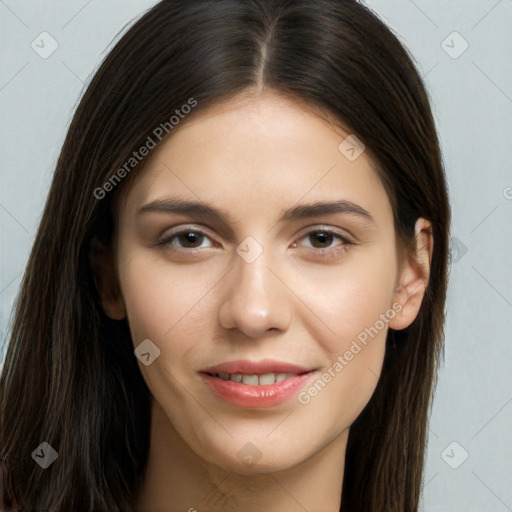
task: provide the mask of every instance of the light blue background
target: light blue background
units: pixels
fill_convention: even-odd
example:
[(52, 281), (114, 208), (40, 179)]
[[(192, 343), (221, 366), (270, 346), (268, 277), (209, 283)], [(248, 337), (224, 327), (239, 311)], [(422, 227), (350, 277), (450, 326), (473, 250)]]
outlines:
[[(512, 359), (512, 100), (512, 0), (391, 0), (375, 0), (366, 2), (391, 26), (412, 52), (429, 89), (442, 143), (453, 210), (454, 247), (447, 311), (445, 362), (441, 369), (432, 415), (422, 510), (426, 512), (512, 512), (512, 380), (510, 366)], [(156, 3), (152, 0), (107, 1), (94, 0), (0, 0), (2, 73), (0, 78), (1, 136), (1, 166), (0, 223), (1, 228), (0, 317), (1, 341), (7, 341), (11, 310), (38, 223), (58, 154), (72, 113), (86, 83), (121, 31), (147, 8)], [(60, 44), (48, 59), (41, 58), (30, 45), (45, 30)], [(470, 47), (455, 59), (444, 50), (458, 54), (466, 40)], [(466, 451), (469, 457), (456, 469), (450, 468), (459, 464)]]

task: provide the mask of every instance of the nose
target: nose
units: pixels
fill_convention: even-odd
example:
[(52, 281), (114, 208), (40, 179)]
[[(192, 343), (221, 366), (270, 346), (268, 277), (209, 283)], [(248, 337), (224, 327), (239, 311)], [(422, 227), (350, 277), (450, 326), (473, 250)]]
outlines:
[(234, 269), (228, 274), (221, 306), (219, 310), (219, 321), (224, 329), (237, 329), (250, 338), (258, 338), (273, 330), (284, 331), (288, 329), (291, 319), (291, 311), (288, 294), (290, 293), (275, 271), (269, 267), (265, 251), (254, 261), (249, 263), (237, 255), (235, 257)]

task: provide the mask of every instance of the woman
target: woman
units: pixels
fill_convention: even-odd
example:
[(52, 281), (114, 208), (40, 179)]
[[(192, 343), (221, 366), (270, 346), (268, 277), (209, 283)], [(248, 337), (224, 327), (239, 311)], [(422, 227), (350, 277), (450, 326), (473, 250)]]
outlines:
[(450, 214), (441, 155), (426, 90), (407, 52), (392, 33), (371, 11), (353, 0), (187, 0), (163, 0), (141, 18), (108, 55), (86, 91), (69, 128), (21, 288), (9, 348), (0, 381), (0, 449), (6, 476), (4, 507), (22, 510), (179, 510), (417, 511), (420, 495), (429, 409), (442, 344)]

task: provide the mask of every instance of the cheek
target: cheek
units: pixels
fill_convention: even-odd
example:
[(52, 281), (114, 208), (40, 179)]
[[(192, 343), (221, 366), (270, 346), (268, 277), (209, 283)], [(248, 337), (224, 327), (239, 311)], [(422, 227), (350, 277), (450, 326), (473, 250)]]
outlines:
[(327, 302), (324, 310), (318, 309), (335, 334), (321, 327), (315, 328), (310, 325), (309, 329), (311, 334), (323, 348), (326, 354), (325, 364), (320, 368), (316, 379), (298, 395), (299, 402), (305, 406), (309, 418), (316, 418), (315, 423), (322, 423), (326, 429), (326, 436), (334, 437), (340, 432), (350, 427), (370, 400), (375, 390), (381, 373), (385, 352), (388, 323), (380, 319), (382, 314), (385, 319), (386, 309), (382, 297), (368, 296), (364, 302), (338, 292), (339, 303), (337, 308)]
[[(121, 286), (134, 348), (148, 338), (160, 351), (158, 357), (148, 367), (139, 361), (139, 367), (144, 379), (154, 398), (168, 411), (186, 411), (186, 395), (183, 391), (183, 384), (189, 377), (190, 368), (199, 368), (200, 364), (199, 356), (205, 352), (200, 348), (209, 342), (208, 333), (213, 332), (214, 310), (208, 302), (208, 293), (218, 280), (202, 272), (192, 271), (192, 267), (179, 269), (161, 261), (151, 261), (144, 252), (139, 255), (135, 252), (130, 259), (130, 265), (120, 266)], [(199, 413), (192, 407), (187, 414), (193, 418)]]
[(364, 338), (364, 333), (376, 324), (379, 331), (385, 330), (388, 324), (382, 325), (382, 315), (390, 310), (397, 270), (395, 248), (390, 244), (381, 244), (369, 250), (363, 249), (354, 251), (338, 266), (323, 266), (309, 267), (294, 274), (294, 287), (303, 301), (310, 308), (310, 314), (304, 316), (308, 321), (308, 330), (317, 332), (314, 338), (324, 345), (324, 349), (333, 354), (338, 354), (346, 349), (347, 343), (356, 338), (361, 334), (360, 338)]
[(208, 269), (204, 270), (185, 266), (181, 268), (156, 258), (148, 258), (145, 253), (135, 254), (130, 258), (129, 265), (120, 265), (121, 286), (127, 314), (135, 345), (139, 339), (148, 338), (158, 340), (162, 344), (167, 344), (170, 339), (179, 342), (175, 335), (186, 327), (192, 329), (204, 328), (204, 320), (194, 319), (196, 311), (204, 309), (204, 300), (218, 279)]
[(146, 339), (154, 343), (160, 352), (157, 358), (148, 366), (139, 361), (139, 367), (146, 383), (157, 401), (173, 403), (176, 410), (183, 410), (184, 400), (182, 383), (190, 379), (190, 368), (203, 368), (204, 360), (201, 359), (210, 347), (212, 334), (215, 330), (216, 310), (211, 301), (216, 283), (222, 278), (222, 274), (213, 275), (212, 269), (187, 266), (178, 267), (160, 259), (148, 258), (147, 253), (134, 251), (129, 261), (129, 265), (120, 266), (121, 286), (126, 308), (134, 349)]
[(301, 296), (309, 308), (309, 312), (305, 309), (302, 316), (310, 337), (316, 340), (328, 356), (327, 364), (320, 370), (319, 378), (299, 398), (300, 402), (311, 407), (310, 413), (321, 417), (334, 408), (339, 412), (332, 425), (347, 427), (353, 422), (371, 398), (379, 379), (385, 352), (385, 345), (389, 322), (394, 316), (391, 301), (396, 270), (394, 248), (381, 246), (378, 251), (361, 252), (338, 267), (323, 267), (312, 273), (303, 272), (296, 284), (301, 291)]

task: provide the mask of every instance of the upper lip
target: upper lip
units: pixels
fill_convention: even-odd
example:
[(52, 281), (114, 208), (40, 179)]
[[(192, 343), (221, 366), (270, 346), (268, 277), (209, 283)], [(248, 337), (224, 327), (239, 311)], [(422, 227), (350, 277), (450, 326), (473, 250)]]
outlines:
[(314, 369), (302, 366), (277, 360), (266, 359), (261, 361), (239, 360), (226, 362), (209, 367), (200, 372), (207, 373), (244, 374), (261, 374), (274, 373), (299, 374), (309, 372)]

